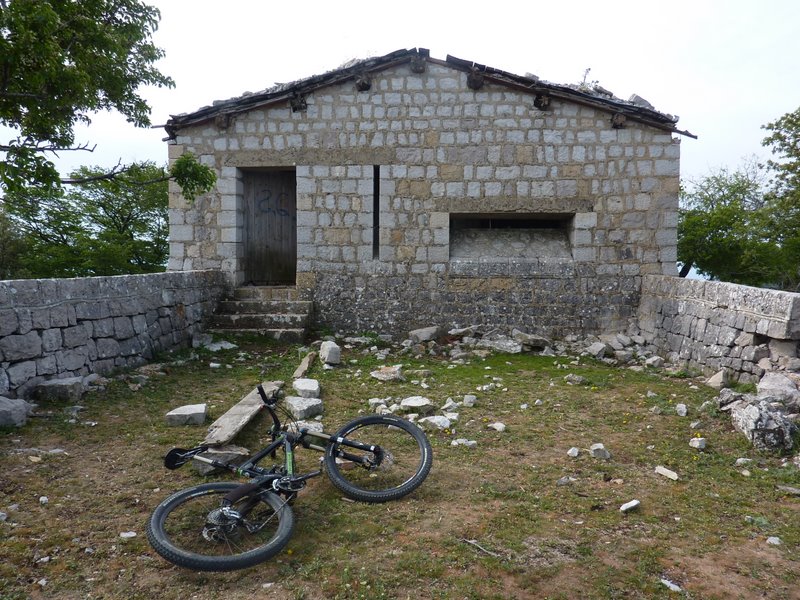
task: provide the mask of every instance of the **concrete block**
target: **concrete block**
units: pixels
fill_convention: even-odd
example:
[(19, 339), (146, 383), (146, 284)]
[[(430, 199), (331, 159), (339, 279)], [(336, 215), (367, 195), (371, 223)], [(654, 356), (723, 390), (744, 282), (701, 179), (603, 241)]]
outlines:
[(293, 381), (293, 387), (294, 389), (300, 397), (315, 399), (320, 397), (321, 389), (319, 382), (315, 379), (303, 378)]
[(316, 398), (293, 396), (287, 396), (284, 400), (284, 405), (290, 412), (295, 419), (300, 420), (309, 419), (322, 414), (323, 410), (323, 403), (321, 399)]
[(169, 412), (165, 416), (167, 425), (172, 426), (195, 425), (201, 425), (205, 422), (207, 414), (207, 404), (203, 403), (202, 404), (186, 405), (175, 409)]

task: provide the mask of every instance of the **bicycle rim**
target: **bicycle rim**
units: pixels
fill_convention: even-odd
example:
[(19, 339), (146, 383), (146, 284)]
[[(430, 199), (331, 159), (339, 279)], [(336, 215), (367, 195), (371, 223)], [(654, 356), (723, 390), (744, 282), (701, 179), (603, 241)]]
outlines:
[[(349, 497), (368, 502), (379, 502), (400, 498), (417, 488), (427, 475), (431, 465), (431, 450), (428, 442), (421, 430), (414, 425), (395, 417), (368, 416), (357, 420), (347, 425), (337, 434), (337, 438), (380, 448), (374, 451), (354, 448), (344, 443), (333, 443), (326, 455), (326, 467), (332, 482)], [(350, 454), (350, 459), (342, 457), (342, 453)]]
[(218, 483), (198, 486), (173, 495), (158, 507), (149, 523), (148, 536), (155, 550), (170, 562), (195, 570), (221, 571), (245, 568), (263, 561), (280, 551), (288, 541), (293, 526), (290, 511), (278, 496), (270, 493), (248, 496), (227, 507), (221, 500), (239, 484)]

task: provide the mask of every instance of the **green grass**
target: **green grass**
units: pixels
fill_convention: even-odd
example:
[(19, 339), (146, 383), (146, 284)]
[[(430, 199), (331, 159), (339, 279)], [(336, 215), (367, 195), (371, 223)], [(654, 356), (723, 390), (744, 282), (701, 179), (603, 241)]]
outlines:
[[(715, 394), (684, 372), (680, 377), (614, 368), (593, 361), (526, 355), (494, 355), (454, 367), (441, 358), (416, 359), (393, 352), (384, 363), (405, 365), (406, 382), (380, 383), (368, 374), (382, 363), (357, 348), (344, 352), (343, 366), (330, 372), (316, 365), (309, 375), (322, 382), (326, 429), (332, 431), (366, 410), (369, 397), (424, 395), (439, 404), (474, 393), (479, 399), (475, 408), (460, 407), (460, 418), (448, 432), (429, 433), (435, 464), (424, 486), (402, 501), (377, 505), (347, 502), (323, 477), (314, 480), (295, 502), (296, 530), (287, 550), (264, 565), (232, 574), (198, 574), (174, 567), (151, 552), (144, 535), (144, 523), (155, 506), (171, 492), (204, 480), (189, 468), (168, 472), (160, 464), (170, 447), (194, 445), (204, 437), (204, 427), (169, 428), (163, 414), (180, 405), (207, 401), (215, 419), (263, 380), (289, 380), (302, 355), (301, 350), (246, 337), (237, 350), (165, 357), (163, 375), (152, 375), (137, 392), (128, 385), (139, 380), (136, 373), (112, 380), (105, 391), (87, 396), (77, 423), (68, 423), (61, 406), (44, 407), (50, 416), (33, 419), (24, 429), (0, 431), (3, 474), (0, 480), (0, 507), (9, 517), (0, 527), (0, 598), (249, 598), (267, 594), (277, 598), (675, 598), (659, 581), (663, 577), (680, 584), (692, 598), (761, 598), (792, 598), (796, 588), (800, 501), (776, 490), (778, 485), (800, 486), (800, 470), (783, 465), (781, 456), (757, 452), (731, 426), (726, 414), (699, 408)], [(269, 421), (262, 413), (235, 439), (253, 452), (263, 444)], [(41, 456), (35, 463), (18, 448), (66, 449), (66, 454)], [(586, 449), (601, 441), (613, 455), (610, 461), (593, 460)], [(310, 471), (318, 465), (318, 454), (300, 451), (299, 467)], [(653, 473), (658, 464), (680, 473), (676, 483)], [(619, 506), (635, 497), (642, 502), (640, 510), (621, 515)], [(692, 435), (706, 437), (708, 449), (702, 453), (688, 446)], [(478, 441), (477, 450), (449, 445), (458, 436)], [(740, 457), (751, 458), (749, 478), (734, 463)], [(674, 408), (680, 402), (689, 406), (689, 417), (677, 417)], [(486, 427), (497, 420), (508, 425), (503, 434)], [(573, 373), (587, 380), (571, 386), (564, 378)], [(780, 536), (782, 546), (767, 546), (768, 536)], [(572, 445), (582, 450), (575, 460), (565, 454)], [(137, 531), (135, 539), (121, 540), (122, 531)], [(555, 485), (563, 477), (573, 478), (569, 485)]]

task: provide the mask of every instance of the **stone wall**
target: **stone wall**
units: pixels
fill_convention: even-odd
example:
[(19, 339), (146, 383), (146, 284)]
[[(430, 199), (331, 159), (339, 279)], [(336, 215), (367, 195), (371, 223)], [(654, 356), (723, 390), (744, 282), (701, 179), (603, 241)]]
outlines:
[(642, 296), (638, 314), (638, 325), (642, 336), (671, 361), (701, 369), (708, 375), (724, 369), (733, 381), (756, 382), (766, 370), (778, 367), (797, 369), (798, 343), (800, 339), (800, 294), (751, 287), (721, 282), (648, 275), (643, 279)]
[[(611, 111), (554, 98), (546, 111), (534, 107), (535, 95), (489, 82), (477, 92), (468, 88), (466, 73), (431, 60), (424, 73), (414, 73), (403, 63), (374, 74), (371, 90), (357, 93), (352, 82), (335, 84), (306, 95), (307, 110), (293, 112), (286, 103), (265, 106), (180, 128), (170, 146), (170, 159), (190, 151), (218, 173), (217, 189), (189, 206), (174, 189), (170, 201), (170, 270), (219, 268), (243, 283), (244, 182), (250, 169), (279, 168), (295, 170), (297, 189), (297, 283), (315, 303), (316, 325), (351, 331), (362, 329), (400, 333), (416, 326), (481, 323), (516, 326), (553, 336), (624, 329), (635, 314), (643, 274), (675, 274), (680, 145), (669, 132), (629, 119), (624, 128), (612, 128)], [(534, 230), (545, 220), (559, 237), (559, 256), (528, 256), (513, 252), (475, 259), (476, 252), (452, 251), (465, 238), (451, 230), (453, 220), (486, 215), (525, 218)], [(485, 229), (481, 243), (491, 248), (504, 246), (488, 238), (493, 230)], [(373, 231), (376, 205), (378, 228), (377, 245)]]
[(106, 373), (113, 369), (141, 364), (157, 352), (185, 345), (201, 325), (202, 318), (211, 311), (227, 288), (227, 279), (220, 271), (196, 271), (191, 272), (88, 278), (0, 281), (0, 396), (25, 397), (33, 386), (45, 380), (93, 373)]

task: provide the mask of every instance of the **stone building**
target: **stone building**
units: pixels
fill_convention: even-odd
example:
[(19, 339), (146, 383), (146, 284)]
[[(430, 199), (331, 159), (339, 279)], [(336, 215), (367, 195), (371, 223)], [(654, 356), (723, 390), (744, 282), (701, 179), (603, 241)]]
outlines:
[(170, 161), (189, 151), (218, 173), (217, 189), (189, 204), (173, 188), (170, 203), (170, 270), (220, 269), (228, 275), (232, 286), (280, 286), (294, 291), (294, 297), (313, 302), (315, 325), (348, 331), (405, 332), (416, 326), (489, 324), (553, 336), (625, 330), (636, 313), (644, 274), (675, 274), (680, 142), (675, 117), (657, 111), (638, 96), (624, 102), (600, 87), (562, 86), (454, 58), (434, 59), (422, 48), (350, 63), (328, 73), (224, 101), (168, 120)]

